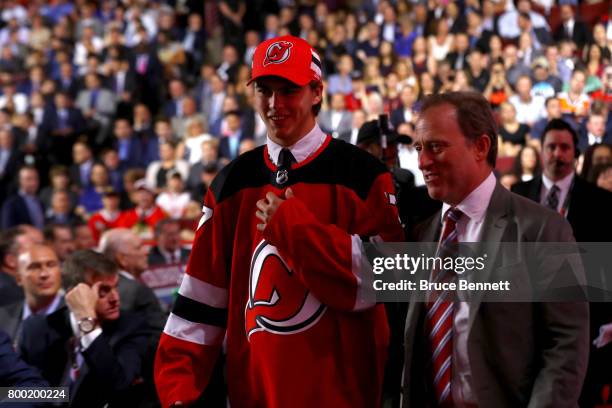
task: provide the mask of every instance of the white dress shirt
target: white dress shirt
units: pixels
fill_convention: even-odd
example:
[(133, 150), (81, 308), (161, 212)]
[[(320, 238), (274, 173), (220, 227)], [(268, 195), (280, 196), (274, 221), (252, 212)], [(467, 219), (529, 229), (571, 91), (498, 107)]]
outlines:
[[(469, 360), (467, 344), (469, 332), (468, 322), (470, 303), (466, 302), (458, 302), (455, 307), (453, 329), (453, 348), (451, 389), (454, 406), (466, 408), (476, 406), (476, 399), (473, 393), (472, 375)], [(463, 215), (457, 223), (458, 242), (479, 242), (482, 236), (482, 229), (491, 198), (496, 185), (496, 179), (492, 171), (487, 178), (462, 201), (456, 208), (462, 211)], [(442, 217), (451, 206), (444, 202), (442, 209)]]
[[(315, 122), (315, 125), (311, 131), (295, 143), (294, 145), (287, 147), (294, 157), (297, 163), (303, 161), (314, 153), (324, 142), (327, 136)], [(266, 142), (269, 156), (273, 163), (277, 165), (280, 152), (284, 146), (282, 146), (272, 141), (268, 136)]]
[(588, 142), (589, 146), (596, 144), (600, 144), (603, 143), (603, 135), (599, 136), (594, 135), (593, 133), (589, 132), (588, 135)]

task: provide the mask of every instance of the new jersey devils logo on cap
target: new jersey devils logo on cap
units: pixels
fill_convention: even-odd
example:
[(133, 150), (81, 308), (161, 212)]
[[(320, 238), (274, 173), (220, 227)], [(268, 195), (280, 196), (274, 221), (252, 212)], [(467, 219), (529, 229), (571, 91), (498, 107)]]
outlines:
[(320, 303), (308, 289), (304, 287), (279, 254), (277, 248), (262, 239), (255, 250), (251, 263), (249, 290), (249, 297), (245, 309), (245, 326), (247, 337), (250, 342), (250, 336), (255, 333), (261, 331), (282, 335), (287, 335), (300, 332), (308, 329), (318, 322), (326, 310), (326, 306)]
[(263, 64), (264, 67), (270, 64), (281, 64), (288, 60), (291, 51), (292, 43), (287, 41), (277, 41), (269, 46), (266, 51), (266, 53)]

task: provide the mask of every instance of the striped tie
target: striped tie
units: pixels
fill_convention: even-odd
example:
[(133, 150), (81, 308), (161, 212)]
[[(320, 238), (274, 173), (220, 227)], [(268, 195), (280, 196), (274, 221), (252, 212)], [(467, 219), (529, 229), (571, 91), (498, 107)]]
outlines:
[(546, 201), (545, 205), (549, 208), (556, 212), (558, 210), (559, 200), (559, 195), (560, 189), (555, 183), (551, 188), (547, 196), (546, 197)]
[[(436, 291), (431, 293), (426, 306), (427, 311), (426, 322), (426, 328), (428, 336), (431, 355), (431, 372), (436, 400), (441, 407), (451, 407), (453, 404), (451, 390), (452, 366), (452, 356), (453, 346), (452, 335), (454, 312), (454, 305), (452, 301), (446, 300), (447, 293)], [(436, 254), (440, 259), (450, 255), (453, 251), (453, 244), (458, 243), (457, 236), (456, 223), (462, 215), (461, 211), (452, 207), (445, 213), (443, 229)], [(431, 277), (433, 282), (447, 282), (452, 280), (457, 276), (453, 273), (449, 273), (443, 270), (433, 269)]]

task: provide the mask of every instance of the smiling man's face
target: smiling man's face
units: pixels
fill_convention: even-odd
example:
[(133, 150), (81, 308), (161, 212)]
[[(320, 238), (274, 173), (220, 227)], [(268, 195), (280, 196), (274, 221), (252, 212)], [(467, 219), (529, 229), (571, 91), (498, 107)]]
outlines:
[(315, 126), (315, 116), (311, 108), (320, 102), (322, 97), (322, 86), (313, 87), (309, 85), (301, 87), (283, 78), (270, 76), (257, 79), (254, 86), (255, 98), (255, 106), (257, 111), (266, 125), (269, 137), (276, 143), (283, 146), (290, 146), (294, 144), (309, 132)]

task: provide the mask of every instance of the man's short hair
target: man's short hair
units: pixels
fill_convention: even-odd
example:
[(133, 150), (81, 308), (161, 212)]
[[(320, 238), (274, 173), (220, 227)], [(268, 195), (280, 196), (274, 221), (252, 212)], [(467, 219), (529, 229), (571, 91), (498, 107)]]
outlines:
[[(318, 116), (319, 113), (322, 107), (322, 102), (323, 98), (321, 98), (321, 101), (315, 105), (312, 106), (312, 112), (315, 117)], [(309, 84), (310, 88), (314, 90), (321, 86), (322, 88), (322, 84), (316, 81), (311, 81)]]
[(571, 134), (573, 143), (575, 149), (577, 149), (578, 143), (578, 138), (576, 130), (567, 122), (562, 119), (556, 118), (549, 121), (546, 126), (542, 134), (542, 144), (546, 143), (545, 142), (546, 136), (549, 131), (554, 130), (563, 130), (567, 131)]
[(181, 224), (178, 220), (170, 218), (166, 218), (161, 220), (156, 224), (155, 229), (155, 237), (159, 237), (162, 234), (164, 226), (171, 224), (175, 224), (179, 226), (179, 230), (181, 225)]
[(550, 96), (545, 99), (545, 107), (548, 107), (551, 102), (556, 100), (557, 101), (559, 100), (557, 96)]
[(17, 238), (21, 233), (20, 229), (16, 226), (1, 232), (0, 235), (0, 265), (2, 265), (6, 256), (10, 254), (17, 255)]
[[(48, 242), (54, 242), (56, 238), (55, 233), (57, 229), (63, 229), (70, 230), (72, 233), (72, 230), (70, 226), (65, 224), (51, 223), (44, 226), (43, 231), (43, 236), (45, 241)], [(67, 193), (63, 191), (57, 191), (53, 194), (60, 192)]]
[(67, 291), (79, 284), (86, 282), (88, 275), (96, 275), (109, 276), (118, 273), (118, 267), (114, 262), (105, 256), (92, 250), (87, 249), (77, 251), (68, 256), (63, 265), (62, 270), (62, 286)]
[(497, 155), (497, 148), (498, 132), (495, 120), (489, 103), (481, 94), (474, 92), (448, 92), (450, 93), (428, 95), (424, 100), (421, 110), (421, 114), (430, 109), (439, 106), (446, 105), (450, 105), (455, 108), (457, 121), (464, 136), (470, 141), (474, 141), (484, 134), (490, 139), (490, 147), (487, 156), (487, 161), (491, 167), (495, 167)]

